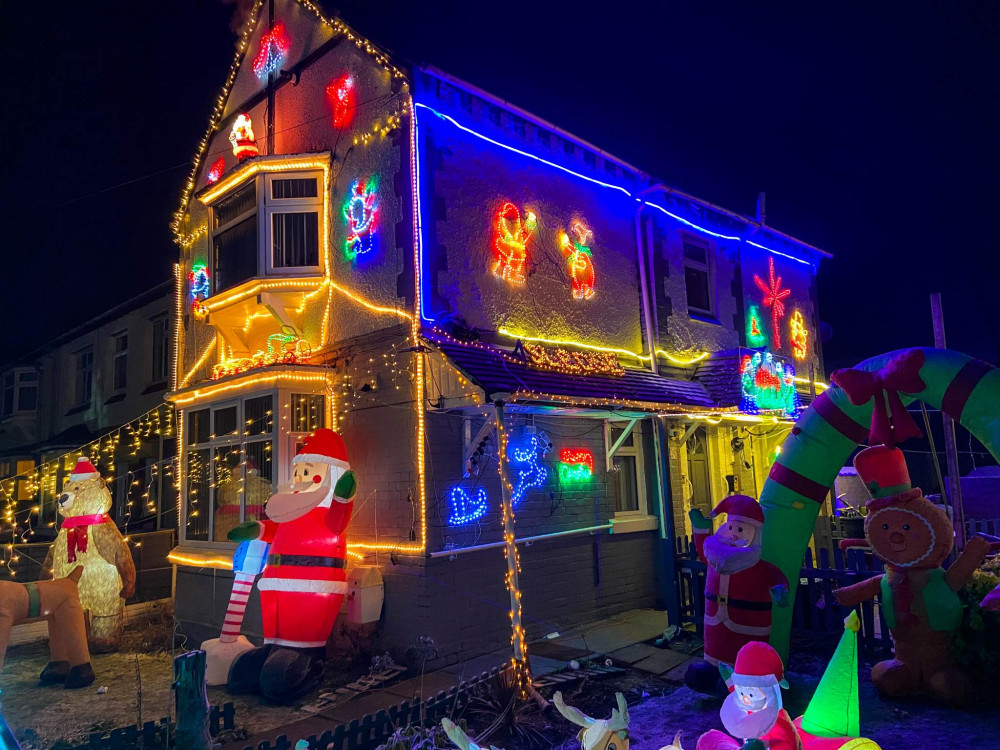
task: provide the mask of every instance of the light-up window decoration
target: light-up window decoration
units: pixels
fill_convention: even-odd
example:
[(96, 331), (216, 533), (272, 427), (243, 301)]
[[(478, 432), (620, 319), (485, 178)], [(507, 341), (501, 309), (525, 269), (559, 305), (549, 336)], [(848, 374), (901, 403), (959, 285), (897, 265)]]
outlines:
[(523, 223), (519, 210), (514, 204), (507, 202), (500, 209), (494, 217), (494, 263), (492, 271), (495, 276), (508, 283), (522, 286), (526, 280), (526, 264), (529, 258), (526, 244), (537, 227), (537, 218), (533, 212), (527, 211)]
[(765, 347), (767, 344), (767, 336), (761, 316), (759, 307), (756, 305), (750, 305), (747, 312), (746, 332), (748, 345), (754, 348)]
[(304, 363), (311, 355), (311, 348), (305, 339), (298, 338), (295, 334), (287, 333), (277, 333), (268, 337), (267, 346), (267, 351), (259, 350), (250, 357), (244, 358), (228, 358), (213, 367), (211, 376), (213, 380), (245, 372), (254, 369), (274, 365)]
[(781, 346), (780, 331), (780, 319), (785, 315), (785, 306), (783, 300), (791, 294), (791, 290), (781, 288), (781, 276), (776, 276), (773, 257), (769, 256), (769, 277), (767, 283), (756, 274), (753, 277), (756, 284), (763, 293), (762, 302), (764, 306), (770, 308), (771, 312), (773, 343), (775, 351), (780, 350)]
[(192, 311), (197, 319), (202, 320), (206, 318), (208, 314), (208, 308), (203, 304), (210, 294), (210, 279), (206, 264), (202, 261), (194, 264), (188, 275), (190, 290), (190, 294), (192, 301)]
[(794, 382), (795, 374), (794, 366), (775, 359), (771, 353), (758, 352), (743, 357), (741, 365), (742, 397), (740, 408), (745, 413), (756, 414), (762, 411), (780, 412), (791, 418), (797, 417), (800, 406)]
[(790, 339), (793, 356), (799, 360), (803, 360), (807, 357), (808, 351), (808, 331), (801, 311), (795, 310), (790, 319)]
[(240, 160), (257, 156), (259, 152), (255, 140), (251, 119), (246, 113), (239, 114), (234, 122), (229, 138), (233, 148), (234, 155)]
[(589, 245), (593, 238), (593, 232), (580, 222), (576, 221), (571, 224), (570, 231), (572, 238), (565, 232), (560, 233), (559, 240), (561, 251), (567, 259), (567, 268), (572, 281), (572, 296), (578, 300), (589, 300), (595, 296), (595, 273), (591, 249)]
[(560, 450), (559, 478), (561, 484), (577, 484), (589, 481), (593, 477), (594, 465), (594, 458), (591, 451), (584, 449), (564, 449)]
[(536, 344), (524, 343), (522, 346), (530, 365), (543, 369), (553, 370), (566, 374), (593, 374), (619, 376), (624, 375), (625, 370), (619, 362), (616, 354), (612, 352), (590, 351), (573, 351), (560, 348), (549, 348)]
[(207, 183), (212, 184), (216, 183), (222, 176), (225, 170), (225, 161), (224, 157), (219, 157), (213, 164), (207, 174), (206, 179)]
[(289, 40), (285, 32), (283, 21), (279, 21), (265, 34), (261, 38), (258, 52), (252, 64), (253, 71), (257, 77), (263, 79), (278, 69), (281, 63), (288, 54), (289, 46)]
[(348, 199), (344, 206), (343, 211), (348, 227), (345, 249), (347, 258), (352, 261), (361, 256), (369, 254), (374, 249), (374, 226), (378, 207), (376, 191), (377, 187), (375, 178), (365, 181), (357, 181), (352, 185)]
[(516, 475), (516, 480), (512, 495), (512, 503), (515, 508), (531, 490), (543, 486), (548, 477), (548, 469), (541, 464), (541, 460), (553, 447), (544, 433), (534, 433), (510, 439), (507, 445), (507, 453), (508, 459)]
[(351, 74), (345, 73), (327, 86), (326, 94), (332, 108), (332, 121), (335, 128), (340, 129), (348, 127), (353, 120), (356, 104), (355, 81)]
[(481, 487), (470, 490), (459, 486), (453, 486), (449, 492), (449, 509), (448, 524), (452, 526), (458, 526), (470, 523), (484, 517), (488, 511), (488, 498), (486, 489)]

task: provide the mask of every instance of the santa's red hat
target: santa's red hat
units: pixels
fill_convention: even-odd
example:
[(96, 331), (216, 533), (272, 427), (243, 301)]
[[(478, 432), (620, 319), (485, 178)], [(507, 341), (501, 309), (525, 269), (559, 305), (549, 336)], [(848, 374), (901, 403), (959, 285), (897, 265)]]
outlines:
[(760, 505), (755, 499), (745, 495), (732, 495), (727, 497), (716, 506), (711, 515), (714, 517), (722, 513), (727, 514), (727, 521), (733, 521), (738, 520), (758, 526), (762, 526), (764, 522), (764, 516)]
[(100, 478), (100, 474), (97, 469), (93, 466), (89, 459), (81, 457), (77, 459), (77, 463), (69, 477), (69, 481), (81, 481), (91, 479), (96, 479)]
[(778, 686), (788, 687), (783, 678), (783, 664), (779, 655), (768, 643), (757, 641), (750, 641), (739, 650), (731, 679), (733, 684), (745, 687), (758, 687), (765, 688)]
[(308, 436), (299, 452), (293, 459), (293, 463), (323, 463), (338, 467), (346, 471), (350, 468), (345, 443), (339, 434), (329, 428), (321, 428), (316, 430)]

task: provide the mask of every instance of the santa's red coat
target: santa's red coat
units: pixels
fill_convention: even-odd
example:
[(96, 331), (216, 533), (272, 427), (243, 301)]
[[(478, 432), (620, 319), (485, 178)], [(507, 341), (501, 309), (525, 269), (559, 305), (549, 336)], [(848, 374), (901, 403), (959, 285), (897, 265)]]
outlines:
[[(719, 574), (716, 569), (708, 565), (705, 588), (704, 659), (712, 664), (725, 663), (733, 666), (740, 648), (751, 641), (767, 641), (770, 633), (772, 617), (772, 602), (770, 589), (777, 585), (787, 585), (787, 579), (776, 565), (760, 560), (753, 565), (733, 574)], [(703, 551), (704, 542), (709, 533), (696, 531), (694, 537), (699, 559), (707, 563)]]
[[(780, 709), (776, 723), (761, 739), (769, 750), (803, 750), (803, 746), (792, 720), (785, 710)], [(738, 750), (744, 744), (718, 730), (710, 730), (699, 738), (695, 750)]]

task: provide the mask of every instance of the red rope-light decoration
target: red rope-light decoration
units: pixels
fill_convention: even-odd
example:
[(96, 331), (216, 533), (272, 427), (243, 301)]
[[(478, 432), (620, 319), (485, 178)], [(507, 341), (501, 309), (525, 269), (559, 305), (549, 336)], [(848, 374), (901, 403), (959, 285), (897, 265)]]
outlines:
[(769, 256), (769, 278), (767, 283), (759, 276), (755, 274), (753, 278), (756, 284), (763, 293), (762, 304), (771, 309), (774, 349), (779, 351), (781, 347), (780, 332), (780, 319), (785, 315), (785, 306), (783, 300), (792, 294), (790, 289), (782, 289), (781, 284), (782, 280), (781, 276), (776, 277), (773, 256)]
[(574, 236), (573, 240), (566, 232), (561, 233), (559, 237), (560, 248), (567, 261), (567, 266), (572, 282), (572, 296), (578, 300), (589, 300), (595, 296), (595, 272), (590, 245), (594, 233), (581, 222), (575, 220), (570, 227), (570, 231)]
[(355, 82), (353, 76), (349, 73), (345, 73), (326, 87), (326, 94), (333, 110), (332, 121), (335, 128), (340, 129), (348, 127), (353, 120), (356, 104)]
[(224, 157), (219, 157), (213, 164), (207, 174), (206, 179), (209, 184), (214, 184), (221, 178), (225, 170), (225, 161)]
[(537, 226), (537, 219), (533, 212), (527, 211), (523, 224), (518, 208), (512, 203), (506, 201), (494, 217), (494, 263), (492, 271), (494, 276), (508, 283), (521, 286), (526, 282), (526, 263), (528, 259), (527, 243)]
[(278, 69), (281, 63), (288, 54), (289, 46), (289, 39), (285, 32), (283, 21), (278, 21), (267, 33), (262, 35), (257, 55), (252, 64), (253, 71), (257, 77), (262, 79)]

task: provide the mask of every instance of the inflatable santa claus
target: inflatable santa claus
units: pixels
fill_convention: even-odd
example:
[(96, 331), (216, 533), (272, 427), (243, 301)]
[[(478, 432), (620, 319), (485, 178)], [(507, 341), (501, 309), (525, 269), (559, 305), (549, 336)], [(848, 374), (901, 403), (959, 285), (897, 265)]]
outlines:
[[(708, 519), (699, 509), (692, 509), (689, 514), (694, 531), (694, 539), (699, 559), (707, 564), (705, 592), (704, 639), (704, 662), (692, 664), (685, 676), (685, 682), (693, 690), (710, 694), (726, 694), (727, 686), (719, 677), (718, 667), (719, 663), (734, 664), (741, 647), (752, 641), (766, 641), (770, 635), (772, 602), (787, 607), (788, 582), (784, 575), (775, 565), (761, 560), (761, 535), (764, 518), (760, 505), (753, 498), (742, 495), (731, 495), (718, 504)], [(724, 513), (727, 519), (713, 535), (711, 519)]]
[(322, 676), (326, 645), (346, 592), (346, 542), (344, 534), (351, 517), (356, 480), (350, 469), (344, 440), (334, 431), (324, 428), (310, 434), (293, 460), (292, 484), (273, 495), (265, 505), (266, 520), (246, 522), (229, 531), (228, 539), (245, 543), (260, 542), (270, 544), (263, 572), (258, 582), (265, 644), (239, 656), (230, 667), (228, 689), (233, 693), (260, 692), (275, 703), (293, 700), (312, 688)]

